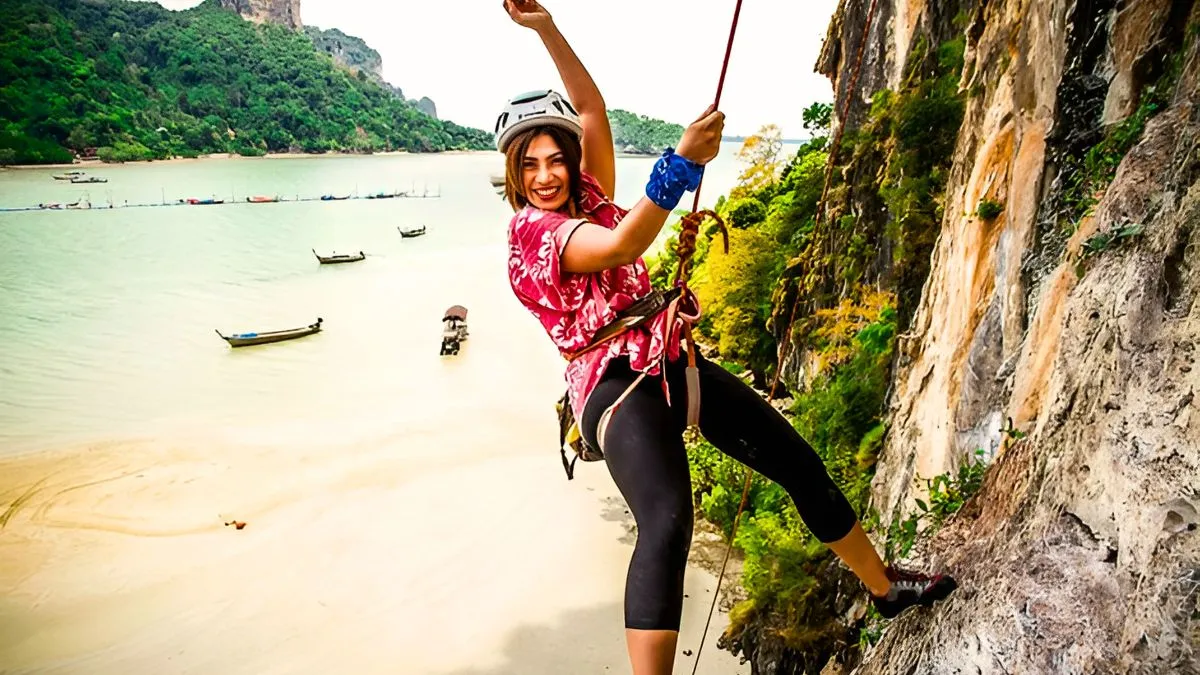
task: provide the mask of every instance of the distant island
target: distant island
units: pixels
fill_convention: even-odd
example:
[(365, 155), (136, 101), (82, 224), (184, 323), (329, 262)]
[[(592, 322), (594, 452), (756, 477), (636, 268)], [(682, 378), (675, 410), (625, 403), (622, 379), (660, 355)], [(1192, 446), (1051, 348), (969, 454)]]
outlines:
[[(743, 142), (749, 137), (745, 136), (722, 136), (722, 142)], [(807, 143), (810, 139), (787, 139), (785, 138), (780, 141), (785, 144), (795, 144), (797, 145)]]
[(610, 109), (608, 115), (613, 134), (614, 146), (617, 151), (624, 154), (647, 155), (659, 154), (667, 147), (676, 145), (685, 130), (683, 126), (618, 109)]
[(168, 11), (156, 3), (113, 0), (102, 2), (61, 2), (53, 0), (7, 0), (0, 4), (0, 80), (8, 83), (0, 92), (0, 164), (68, 163), (78, 158), (117, 162), (232, 153), (249, 156), (288, 152), (428, 152), (493, 148), (493, 133), (436, 119), (432, 100), (407, 101), (399, 90), (381, 80), (379, 56), (360, 40), (333, 30), (297, 29), (298, 23), (253, 22), (211, 0), (186, 11)]
[[(619, 109), (611, 109), (608, 114), (613, 133), (615, 149), (621, 154), (632, 155), (657, 155), (667, 147), (675, 146), (683, 134), (684, 126)], [(724, 142), (744, 142), (747, 136), (722, 136)], [(810, 139), (782, 139), (783, 144), (803, 144)]]

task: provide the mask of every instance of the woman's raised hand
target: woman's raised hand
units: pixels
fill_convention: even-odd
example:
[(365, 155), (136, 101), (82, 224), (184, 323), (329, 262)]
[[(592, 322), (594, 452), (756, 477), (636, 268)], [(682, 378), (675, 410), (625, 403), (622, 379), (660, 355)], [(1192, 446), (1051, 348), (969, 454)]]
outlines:
[(717, 110), (714, 105), (710, 105), (701, 116), (686, 129), (680, 140), (676, 149), (676, 154), (698, 164), (705, 165), (717, 156), (720, 147), (724, 121), (724, 114)]
[(553, 24), (553, 20), (549, 13), (535, 0), (504, 0), (504, 7), (513, 21), (522, 26), (538, 31)]

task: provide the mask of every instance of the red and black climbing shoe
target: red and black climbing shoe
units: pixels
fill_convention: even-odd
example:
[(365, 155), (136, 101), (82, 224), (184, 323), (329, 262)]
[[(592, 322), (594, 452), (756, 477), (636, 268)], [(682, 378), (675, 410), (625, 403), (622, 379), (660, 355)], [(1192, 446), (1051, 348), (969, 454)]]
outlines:
[(936, 601), (944, 599), (958, 587), (956, 582), (950, 575), (935, 575), (931, 576), (889, 567), (887, 574), (892, 583), (888, 596), (881, 597), (872, 595), (872, 601), (880, 614), (887, 619), (895, 617), (907, 608), (916, 605), (930, 607)]

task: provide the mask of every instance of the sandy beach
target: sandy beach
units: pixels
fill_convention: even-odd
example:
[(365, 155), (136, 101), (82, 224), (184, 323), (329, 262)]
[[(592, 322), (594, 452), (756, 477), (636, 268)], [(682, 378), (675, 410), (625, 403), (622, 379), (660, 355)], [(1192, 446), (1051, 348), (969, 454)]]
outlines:
[[(634, 539), (632, 521), (603, 464), (583, 465), (568, 483), (552, 450), (554, 428), (544, 426), (509, 436), (498, 448), (490, 430), (462, 430), (481, 450), (476, 456), (441, 457), (434, 448), (313, 444), (274, 447), (246, 438), (215, 436), (184, 445), (144, 441), (33, 454), (0, 462), (0, 502), (5, 523), (0, 534), (0, 670), (7, 673), (429, 673), (466, 675), (628, 672), (621, 620), (624, 573)], [(689, 572), (684, 624), (676, 672), (691, 672), (692, 660), (681, 651), (695, 651), (715, 585), (714, 576), (694, 566)], [(750, 672), (714, 643), (728, 619), (718, 609), (702, 658), (702, 673)], [(242, 531), (224, 523), (245, 521)]]

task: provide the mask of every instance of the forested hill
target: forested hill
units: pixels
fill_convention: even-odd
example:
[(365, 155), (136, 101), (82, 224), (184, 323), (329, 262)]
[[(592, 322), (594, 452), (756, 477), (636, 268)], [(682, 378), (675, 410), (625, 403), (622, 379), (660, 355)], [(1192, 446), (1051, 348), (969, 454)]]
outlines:
[(72, 154), (95, 155), (114, 162), (222, 152), (257, 155), (273, 152), (373, 151), (406, 150), (419, 152), (492, 148), (492, 134), (430, 117), (362, 73), (349, 71), (315, 48), (310, 35), (273, 24), (256, 25), (208, 0), (194, 9), (174, 13), (152, 3), (117, 0), (4, 0), (0, 5), (0, 93), (0, 163), (41, 163), (71, 161)]
[(657, 154), (666, 147), (676, 145), (684, 130), (683, 126), (618, 109), (611, 109), (608, 114), (613, 133), (615, 147), (619, 151), (634, 154)]

